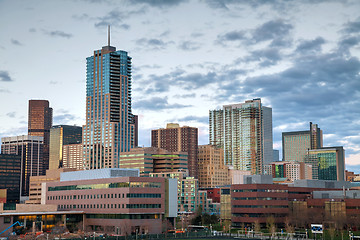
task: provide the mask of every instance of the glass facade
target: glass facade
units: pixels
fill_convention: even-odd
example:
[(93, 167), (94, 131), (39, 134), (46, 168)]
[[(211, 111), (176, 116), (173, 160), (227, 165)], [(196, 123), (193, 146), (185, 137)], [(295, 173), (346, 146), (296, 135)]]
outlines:
[(40, 167), (41, 175), (45, 175), (48, 168), (49, 170), (49, 152), (50, 134), (50, 130), (52, 126), (53, 109), (49, 107), (49, 101), (45, 100), (29, 100), (28, 128), (28, 136), (37, 136), (43, 138), (43, 146), (41, 151), (42, 159), (43, 159), (39, 167)]
[(66, 145), (73, 144), (77, 144), (82, 142), (82, 128), (78, 126), (58, 125), (59, 126), (55, 126), (50, 129), (50, 151), (49, 156), (50, 154), (49, 165), (49, 169), (57, 169), (64, 166), (63, 163), (63, 146)]
[(1, 152), (4, 154), (12, 154), (20, 156), (20, 170), (21, 174), (20, 189), (21, 196), (28, 196), (29, 192), (30, 176), (37, 176), (44, 175), (43, 170), (44, 170), (43, 147), (43, 137), (23, 135), (23, 136), (12, 137), (8, 137), (2, 138)]
[(319, 149), (309, 150), (307, 162), (311, 160), (312, 164), (317, 164), (317, 174), (319, 180), (330, 180), (345, 181), (345, 161), (344, 157), (345, 153), (344, 152), (343, 147), (327, 147)]
[(136, 139), (135, 134), (135, 123), (131, 108), (131, 58), (126, 51), (116, 51), (116, 47), (107, 46), (99, 50), (95, 51), (93, 56), (87, 58), (86, 91), (86, 125), (83, 127), (84, 161), (86, 169), (95, 169), (119, 167), (119, 156), (121, 152), (128, 151), (135, 146)]
[(6, 199), (7, 203), (19, 203), (20, 197), (20, 185), (21, 173), (20, 169), (21, 163), (21, 156), (17, 155), (14, 155), (0, 154), (0, 189), (7, 189), (7, 197)]

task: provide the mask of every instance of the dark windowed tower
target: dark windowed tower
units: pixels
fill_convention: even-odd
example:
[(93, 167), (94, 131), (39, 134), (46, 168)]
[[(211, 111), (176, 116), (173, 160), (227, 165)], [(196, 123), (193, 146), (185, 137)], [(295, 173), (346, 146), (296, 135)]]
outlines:
[(119, 159), (120, 153), (128, 151), (136, 145), (136, 133), (134, 117), (131, 106), (131, 58), (126, 51), (118, 50), (109, 44), (100, 50), (95, 50), (93, 56), (87, 58), (86, 93), (86, 125), (83, 126), (84, 161), (86, 169), (114, 168), (119, 166)]
[(36, 136), (43, 137), (43, 148), (42, 159), (43, 163), (41, 164), (42, 168), (40, 171), (41, 175), (45, 175), (46, 171), (49, 167), (49, 152), (50, 134), (50, 130), (52, 126), (52, 122), (53, 112), (52, 108), (49, 107), (49, 100), (29, 100), (28, 126), (28, 136)]

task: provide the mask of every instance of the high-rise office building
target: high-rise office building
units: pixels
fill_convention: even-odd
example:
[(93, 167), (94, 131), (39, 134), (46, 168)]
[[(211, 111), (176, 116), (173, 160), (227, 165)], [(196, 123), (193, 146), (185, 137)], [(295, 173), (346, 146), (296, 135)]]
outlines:
[(9, 137), (5, 137), (1, 139), (2, 143), (1, 148), (1, 154), (12, 154), (19, 155), (21, 160), (20, 174), (21, 174), (20, 188), (20, 192), (21, 196), (29, 196), (29, 184), (30, 176), (37, 176), (44, 175), (42, 171), (45, 167), (43, 166), (44, 162), (42, 157), (43, 151), (43, 137), (38, 136), (34, 136), (22, 135), (24, 136)]
[(161, 128), (161, 129), (152, 130), (151, 145), (153, 147), (165, 149), (172, 152), (176, 152), (180, 151), (188, 153), (188, 164), (189, 176), (197, 178), (198, 176), (198, 162), (197, 164), (198, 156), (198, 130), (197, 128), (185, 126), (181, 127), (177, 124), (172, 123), (168, 123), (166, 129)]
[(64, 166), (63, 163), (63, 157), (64, 145), (74, 144), (78, 144), (82, 142), (82, 128), (78, 126), (62, 125), (56, 125), (58, 126), (53, 126), (50, 130), (50, 152), (49, 169), (56, 169)]
[(20, 185), (21, 173), (20, 169), (21, 163), (21, 158), (19, 155), (11, 154), (0, 154), (0, 189), (7, 189), (6, 200), (7, 203), (19, 203), (20, 199)]
[(49, 100), (29, 100), (28, 125), (28, 136), (38, 136), (43, 138), (43, 148), (42, 159), (43, 163), (41, 164), (42, 168), (40, 171), (41, 175), (45, 175), (46, 171), (49, 167), (49, 152), (50, 134), (50, 130), (52, 126), (53, 113), (53, 109), (49, 107)]
[(303, 162), (308, 150), (313, 149), (321, 148), (323, 143), (322, 138), (322, 131), (317, 124), (310, 123), (309, 130), (305, 131), (285, 132), (282, 133), (282, 141), (283, 161), (298, 162)]
[(199, 145), (198, 156), (198, 173), (199, 187), (204, 188), (212, 188), (220, 186), (229, 185), (230, 183), (229, 173), (229, 169), (224, 163), (224, 153), (222, 149), (211, 145)]
[(274, 148), (273, 153), (273, 162), (276, 162), (280, 160), (279, 154), (279, 150), (275, 150)]
[(224, 105), (222, 109), (209, 111), (209, 116), (210, 144), (224, 148), (224, 160), (226, 165), (232, 165), (234, 169), (251, 171), (252, 174), (261, 174), (263, 163), (269, 163), (273, 161), (272, 112), (271, 108), (262, 106), (261, 99), (252, 99), (239, 104)]
[(118, 50), (117, 52), (115, 47), (111, 46), (109, 41), (108, 46), (104, 46), (101, 50), (95, 50), (93, 56), (87, 58), (86, 93), (86, 123), (83, 127), (84, 160), (86, 169), (114, 168), (119, 166), (119, 161), (120, 153), (128, 151), (136, 145), (136, 122), (132, 113), (131, 100), (131, 58), (126, 51)]
[(306, 162), (310, 162), (317, 166), (317, 168), (313, 174), (314, 179), (325, 180), (330, 180), (345, 181), (345, 152), (342, 146), (338, 147), (325, 147), (318, 149), (314, 149), (308, 150)]

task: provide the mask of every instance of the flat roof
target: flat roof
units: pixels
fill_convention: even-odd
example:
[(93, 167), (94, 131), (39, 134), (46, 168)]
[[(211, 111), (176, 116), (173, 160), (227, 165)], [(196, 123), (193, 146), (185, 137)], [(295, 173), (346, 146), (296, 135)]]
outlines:
[(14, 212), (0, 213), (0, 218), (1, 216), (5, 216), (14, 215), (14, 216), (21, 215), (46, 215), (50, 214), (54, 215), (59, 214), (85, 214), (85, 212), (83, 211), (57, 211), (53, 212)]

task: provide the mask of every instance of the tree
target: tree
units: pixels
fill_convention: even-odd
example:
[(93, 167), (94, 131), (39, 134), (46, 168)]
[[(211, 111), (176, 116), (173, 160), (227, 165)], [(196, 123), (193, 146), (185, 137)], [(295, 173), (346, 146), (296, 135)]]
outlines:
[(259, 233), (261, 230), (260, 224), (258, 220), (255, 220), (254, 225), (254, 231), (257, 233)]
[(275, 235), (276, 229), (275, 222), (275, 218), (272, 216), (271, 216), (267, 218), (266, 222), (266, 226), (268, 230), (272, 235), (273, 236)]

